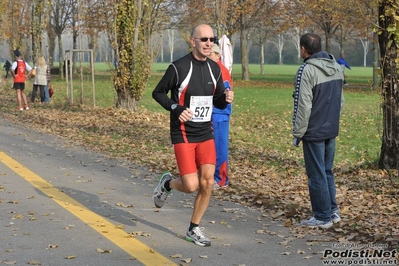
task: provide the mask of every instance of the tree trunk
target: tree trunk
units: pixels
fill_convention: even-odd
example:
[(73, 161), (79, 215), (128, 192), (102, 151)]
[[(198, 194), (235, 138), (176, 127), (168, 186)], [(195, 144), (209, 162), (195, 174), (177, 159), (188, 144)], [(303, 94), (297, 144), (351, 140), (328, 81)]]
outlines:
[(264, 43), (261, 43), (260, 48), (260, 75), (262, 75), (262, 77), (265, 73), (264, 68)]
[(251, 80), (250, 79), (249, 74), (249, 68), (248, 49), (248, 44), (247, 33), (247, 29), (242, 28), (241, 30), (241, 34), (240, 38), (241, 42), (241, 54), (242, 74), (242, 80), (247, 81)]
[[(50, 24), (47, 26), (48, 42), (48, 56), (47, 61), (48, 59), (48, 64), (52, 67), (54, 63), (55, 57), (54, 58), (55, 50), (55, 45), (56, 45), (55, 41), (57, 37), (53, 29)], [(49, 12), (51, 15), (50, 11)], [(51, 10), (50, 8), (49, 10)]]
[(329, 28), (327, 28), (327, 30), (325, 32), (325, 52), (326, 50), (329, 54), (330, 53), (331, 39), (331, 33)]
[[(382, 144), (379, 165), (380, 169), (399, 169), (399, 98), (398, 75), (396, 62), (398, 50), (394, 39), (396, 35), (388, 33), (387, 28), (391, 25), (395, 25), (395, 20), (392, 15), (386, 15), (386, 9), (393, 9), (391, 2), (384, 0), (379, 5), (379, 24), (382, 29), (379, 39), (381, 57), (382, 79), (382, 95), (383, 99), (382, 103), (383, 123), (383, 129)], [(396, 16), (399, 15), (398, 10), (396, 10)]]
[(373, 89), (377, 89), (379, 85), (379, 77), (377, 72), (379, 68), (379, 53), (378, 55), (379, 50), (378, 43), (378, 33), (374, 32), (373, 35)]
[(116, 88), (117, 97), (116, 101), (116, 105), (114, 105), (118, 108), (121, 108), (134, 111), (138, 111), (138, 106), (139, 102), (135, 100), (130, 90), (126, 90), (121, 87), (117, 87), (119, 88)]
[(32, 52), (33, 64), (35, 64), (37, 59), (37, 45), (36, 47), (37, 39), (37, 33), (39, 30), (37, 29), (38, 25), (37, 20), (38, 19), (35, 15), (35, 10), (36, 6), (34, 1), (33, 4), (31, 11), (31, 40)]
[(63, 79), (64, 79), (63, 67), (64, 65), (64, 57), (63, 50), (62, 39), (61, 34), (58, 34), (58, 40), (59, 62), (59, 70), (60, 78)]

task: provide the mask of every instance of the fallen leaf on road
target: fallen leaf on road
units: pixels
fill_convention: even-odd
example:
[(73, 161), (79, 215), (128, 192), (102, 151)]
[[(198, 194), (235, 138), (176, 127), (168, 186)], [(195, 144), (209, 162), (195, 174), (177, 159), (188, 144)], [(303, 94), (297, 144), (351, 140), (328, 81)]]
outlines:
[(102, 253), (110, 253), (113, 251), (109, 250), (104, 250), (100, 248), (97, 248), (97, 252)]
[(146, 233), (142, 231), (135, 231), (137, 232), (132, 232), (128, 234), (140, 236), (144, 236), (147, 237), (152, 235), (150, 233)]
[(21, 214), (19, 214), (14, 216), (10, 219), (16, 220), (14, 219), (22, 219), (25, 217)]
[(292, 226), (292, 221), (289, 219), (287, 219), (284, 224), (285, 227), (288, 227)]
[(124, 204), (120, 202), (119, 202), (115, 205), (117, 206), (125, 208), (133, 208), (133, 205), (132, 204), (128, 205)]
[(290, 241), (285, 241), (281, 242), (279, 242), (277, 243), (283, 246), (287, 246), (289, 242)]
[(27, 263), (30, 265), (42, 265), (42, 263), (37, 261), (31, 261)]

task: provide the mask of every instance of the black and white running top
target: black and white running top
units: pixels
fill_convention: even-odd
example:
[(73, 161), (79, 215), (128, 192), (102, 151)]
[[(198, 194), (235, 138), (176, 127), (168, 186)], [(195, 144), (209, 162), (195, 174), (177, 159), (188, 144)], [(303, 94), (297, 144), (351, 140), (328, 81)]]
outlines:
[[(165, 109), (171, 111), (170, 116), (170, 130), (171, 140), (173, 144), (182, 143), (193, 143), (206, 141), (214, 138), (213, 133), (211, 117), (213, 105), (221, 109), (226, 108), (227, 104), (224, 92), (224, 87), (220, 67), (212, 60), (200, 61), (194, 58), (191, 52), (185, 56), (171, 63), (160, 81), (152, 93), (153, 98)], [(194, 116), (192, 120), (181, 124), (178, 118), (181, 113), (185, 108), (189, 108), (194, 111)], [(178, 104), (177, 108), (173, 110), (171, 108), (172, 104)], [(168, 96), (169, 90), (171, 93), (170, 99)]]

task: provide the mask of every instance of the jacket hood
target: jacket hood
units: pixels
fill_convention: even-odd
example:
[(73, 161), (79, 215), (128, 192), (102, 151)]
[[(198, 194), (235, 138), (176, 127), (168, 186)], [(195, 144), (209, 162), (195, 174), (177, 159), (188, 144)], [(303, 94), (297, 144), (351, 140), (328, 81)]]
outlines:
[(307, 64), (309, 64), (313, 65), (318, 68), (327, 76), (331, 76), (340, 71), (341, 70), (340, 66), (336, 63), (334, 56), (324, 51), (323, 51), (316, 53), (311, 56), (305, 60)]

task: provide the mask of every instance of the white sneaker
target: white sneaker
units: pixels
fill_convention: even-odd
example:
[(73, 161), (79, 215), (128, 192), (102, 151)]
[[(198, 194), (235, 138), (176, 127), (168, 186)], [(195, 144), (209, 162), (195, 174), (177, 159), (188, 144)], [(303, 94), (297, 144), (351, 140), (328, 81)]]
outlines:
[(204, 229), (203, 227), (194, 227), (191, 231), (187, 231), (185, 239), (188, 241), (192, 242), (199, 246), (211, 246), (211, 242), (210, 239), (206, 238), (203, 233)]
[(158, 208), (162, 208), (166, 200), (170, 193), (170, 191), (168, 192), (164, 187), (165, 182), (170, 180), (172, 179), (172, 175), (168, 172), (165, 172), (160, 176), (159, 181), (157, 185), (154, 190), (153, 195), (153, 201), (156, 207)]
[(313, 217), (308, 220), (303, 221), (302, 220), (301, 225), (306, 226), (310, 228), (320, 228), (327, 229), (333, 226), (333, 224), (332, 220), (328, 221), (322, 221), (318, 220), (314, 217)]
[(334, 223), (338, 223), (342, 220), (341, 219), (338, 213), (336, 212), (331, 214), (332, 222)]

